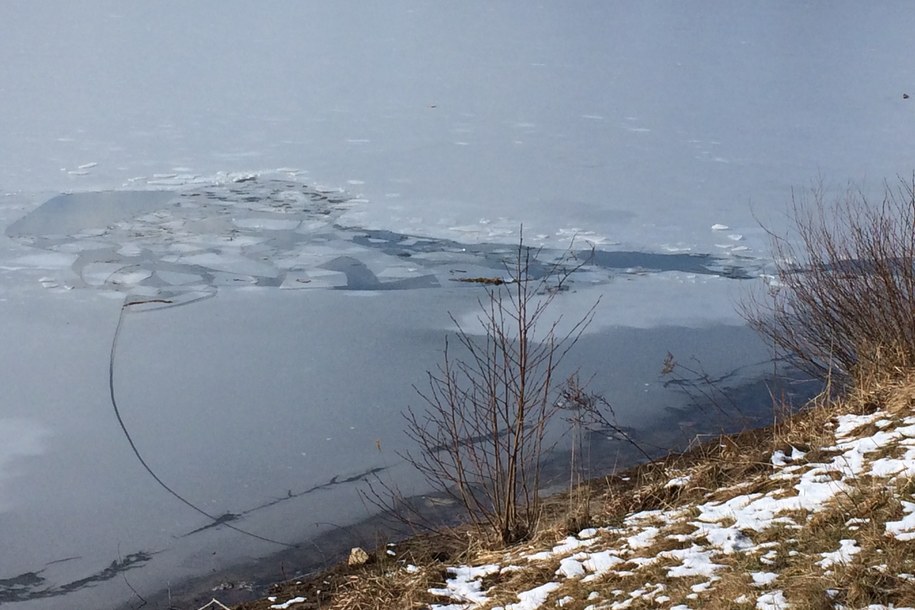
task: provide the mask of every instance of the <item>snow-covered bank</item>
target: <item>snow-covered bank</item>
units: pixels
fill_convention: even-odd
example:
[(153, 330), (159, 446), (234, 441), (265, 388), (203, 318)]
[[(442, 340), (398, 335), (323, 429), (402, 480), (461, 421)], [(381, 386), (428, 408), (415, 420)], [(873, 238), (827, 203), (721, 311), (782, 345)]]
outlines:
[[(498, 551), (467, 551), (474, 560), (465, 564), (412, 563), (408, 544), (400, 559), (379, 555), (379, 564), (333, 578), (332, 593), (290, 585), (277, 590), (272, 599), (295, 607), (318, 602), (322, 608), (355, 607), (364, 600), (386, 599), (391, 607), (442, 610), (537, 610), (541, 608), (616, 610), (651, 608), (754, 608), (761, 610), (816, 607), (885, 609), (915, 608), (915, 557), (910, 549), (915, 536), (911, 482), (915, 469), (915, 408), (911, 381), (888, 384), (844, 403), (821, 404), (765, 430), (725, 438), (680, 457), (669, 458), (593, 485), (594, 526), (564, 537), (560, 531), (549, 532), (535, 542)], [(262, 602), (243, 606), (246, 610), (275, 607)]]

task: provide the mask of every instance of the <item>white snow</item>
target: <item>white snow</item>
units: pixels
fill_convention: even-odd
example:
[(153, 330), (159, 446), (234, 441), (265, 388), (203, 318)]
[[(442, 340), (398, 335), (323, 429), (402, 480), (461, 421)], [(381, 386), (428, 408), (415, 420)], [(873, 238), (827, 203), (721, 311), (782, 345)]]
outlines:
[(557, 555), (566, 554), (574, 550), (592, 545), (597, 541), (593, 539), (594, 534), (589, 531), (589, 535), (584, 539), (574, 536), (569, 536), (559, 544), (554, 546), (551, 551), (546, 551), (533, 554), (527, 556), (529, 561), (541, 561), (550, 559)]
[(566, 557), (561, 559), (557, 574), (567, 578), (580, 577), (585, 575), (586, 571), (579, 556), (574, 556), (572, 557)]
[(433, 605), (431, 610), (449, 610), (453, 608), (465, 608), (467, 603), (474, 604), (485, 603), (488, 599), (482, 588), (481, 579), (486, 576), (497, 573), (500, 569), (499, 565), (490, 564), (476, 567), (460, 566), (447, 569), (450, 575), (443, 588), (433, 588), (428, 591), (435, 596), (445, 597), (460, 604), (458, 605)]
[(648, 547), (653, 545), (656, 538), (660, 531), (658, 527), (645, 527), (636, 534), (628, 537), (626, 540), (626, 544), (632, 549), (636, 549)]
[(300, 597), (295, 597), (283, 603), (278, 604), (274, 604), (270, 606), (271, 609), (280, 610), (285, 610), (295, 605), (303, 603), (306, 601), (306, 598), (298, 596)]
[(755, 586), (759, 587), (763, 587), (768, 585), (777, 580), (778, 574), (770, 572), (752, 572), (750, 575), (752, 579)]
[(915, 540), (915, 503), (904, 500), (900, 500), (904, 511), (902, 519), (895, 521), (888, 521), (885, 525), (887, 534), (903, 541), (908, 541)]
[(304, 604), (306, 600), (304, 597), (294, 597), (291, 599), (281, 604), (273, 604), (269, 607), (279, 610), (285, 610), (294, 606), (298, 604)]
[(721, 564), (715, 564), (712, 560), (713, 552), (697, 545), (693, 545), (689, 548), (664, 551), (657, 556), (662, 559), (674, 559), (681, 563), (672, 567), (667, 572), (668, 576), (674, 578), (694, 576), (712, 576), (716, 570), (721, 568)]
[(780, 590), (777, 590), (761, 595), (757, 598), (756, 607), (759, 610), (785, 610), (791, 607), (784, 595), (783, 591)]
[(840, 545), (839, 549), (833, 552), (823, 553), (822, 559), (816, 563), (822, 568), (827, 569), (838, 564), (843, 565), (849, 563), (854, 555), (862, 551), (855, 539), (844, 539), (839, 541)]
[(582, 564), (587, 571), (593, 573), (590, 578), (594, 579), (610, 571), (610, 570), (624, 561), (613, 550), (605, 550), (586, 554)]
[(305, 597), (294, 597), (291, 599), (281, 604), (273, 604), (269, 607), (279, 610), (285, 610), (294, 606), (298, 604), (305, 604)]
[(673, 478), (665, 484), (665, 488), (669, 488), (682, 487), (687, 485), (690, 480), (690, 476), (682, 476), (678, 477)]
[(502, 607), (496, 607), (492, 610), (537, 610), (545, 603), (549, 594), (559, 588), (561, 584), (554, 582), (549, 582), (528, 591), (518, 593), (519, 602)]
[[(838, 494), (840, 502), (859, 476), (883, 477), (889, 489), (897, 479), (902, 481), (915, 456), (897, 458), (904, 468), (887, 470), (875, 475), (873, 466), (888, 458), (871, 459), (877, 448), (893, 453), (896, 446), (909, 447), (912, 417), (890, 417), (884, 411), (865, 416), (838, 416), (830, 428), (836, 437), (834, 446), (821, 448), (822, 461), (808, 461), (809, 453), (795, 448), (774, 452), (771, 471), (767, 476), (776, 484), (768, 493), (739, 493), (740, 485), (733, 486), (734, 495), (728, 500), (627, 514), (621, 527), (590, 528), (554, 544), (549, 551), (521, 553), (512, 557), (514, 570), (522, 570), (526, 561), (558, 561), (555, 576), (534, 591), (555, 591), (565, 579), (587, 583), (635, 577), (645, 568), (663, 568), (670, 579), (702, 577), (700, 582), (690, 584), (685, 599), (701, 606), (705, 596), (714, 595), (723, 570), (734, 570), (732, 555), (737, 555), (738, 567), (743, 556), (756, 557), (763, 565), (775, 565), (781, 558), (795, 560), (802, 554), (791, 546), (798, 541), (781, 533), (779, 541), (757, 542), (756, 535), (774, 527), (799, 528), (805, 520), (801, 510), (810, 516), (831, 506)], [(598, 592), (587, 594), (588, 608), (626, 609), (642, 598), (661, 605), (671, 600), (664, 583), (647, 583), (631, 590), (615, 587), (604, 600)], [(771, 589), (775, 584), (787, 584), (777, 571), (752, 571), (748, 573), (752, 586), (765, 590), (754, 598), (744, 594), (734, 601), (738, 604), (754, 603), (759, 610), (790, 609), (790, 589)], [(812, 560), (827, 578), (839, 567), (849, 565), (863, 549), (853, 537), (840, 539), (837, 549), (824, 552)], [(885, 523), (887, 535), (906, 541), (915, 539), (915, 503), (901, 499), (903, 518)], [(852, 517), (845, 524), (849, 533), (870, 522), (870, 518)], [(656, 551), (654, 545), (680, 542), (683, 547)], [(564, 607), (575, 601), (569, 594), (553, 602)], [(547, 603), (549, 596), (537, 597), (537, 604)], [(677, 472), (670, 479), (690, 476)], [(875, 565), (871, 568), (886, 570), (886, 566)], [(866, 426), (879, 423), (875, 430)]]
[(837, 417), (835, 432), (837, 438), (847, 436), (862, 426), (875, 422), (883, 416), (879, 412), (867, 415), (844, 414)]

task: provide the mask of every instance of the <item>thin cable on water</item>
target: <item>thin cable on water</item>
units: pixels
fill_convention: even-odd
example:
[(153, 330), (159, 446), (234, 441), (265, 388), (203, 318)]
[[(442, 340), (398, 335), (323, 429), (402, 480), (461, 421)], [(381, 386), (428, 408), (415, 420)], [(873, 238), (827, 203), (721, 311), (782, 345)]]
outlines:
[(297, 545), (280, 541), (256, 534), (233, 525), (222, 518), (213, 515), (196, 505), (178, 493), (162, 480), (145, 461), (126, 426), (121, 414), (116, 400), (114, 386), (114, 365), (118, 341), (125, 315), (129, 307), (140, 303), (125, 302), (121, 308), (111, 347), (109, 361), (109, 387), (110, 401), (113, 407), (116, 418), (134, 454), (142, 466), (163, 489), (187, 506), (215, 523), (239, 533), (265, 542), (290, 548), (297, 548)]

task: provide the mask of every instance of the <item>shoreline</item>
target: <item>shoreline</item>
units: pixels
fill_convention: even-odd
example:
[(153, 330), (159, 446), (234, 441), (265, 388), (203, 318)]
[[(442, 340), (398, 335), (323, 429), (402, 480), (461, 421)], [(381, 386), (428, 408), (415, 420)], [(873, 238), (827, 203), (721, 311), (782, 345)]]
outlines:
[[(304, 580), (339, 569), (354, 546), (373, 551), (392, 541), (402, 544), (427, 533), (410, 531), (409, 527), (384, 514), (376, 513), (348, 526), (339, 526), (298, 543), (296, 548), (281, 551), (217, 571), (212, 574), (189, 579), (144, 599), (154, 608), (177, 608), (195, 610), (214, 599), (229, 606), (254, 602), (263, 598), (272, 587), (294, 580)], [(619, 439), (608, 442), (603, 468), (593, 467), (600, 473), (590, 477), (580, 485), (593, 485), (646, 465), (680, 456), (701, 438), (763, 430), (771, 423), (772, 409), (760, 398), (754, 411), (739, 418), (734, 413), (727, 417), (710, 404), (696, 404), (668, 412), (667, 426), (647, 431), (633, 431), (632, 438), (637, 443), (644, 442), (646, 446), (657, 446), (666, 443), (668, 448), (654, 453), (650, 462), (627, 442)], [(551, 455), (546, 470), (553, 484), (544, 486), (545, 503), (554, 503), (568, 494), (568, 457), (566, 453)], [(423, 501), (430, 522), (459, 525), (460, 512), (443, 498), (426, 501), (431, 494), (422, 494), (409, 499)], [(772, 388), (775, 382), (788, 389), (795, 381), (789, 376), (781, 376), (774, 380), (770, 374), (744, 381), (729, 391), (737, 400), (742, 396), (761, 395), (762, 388)], [(805, 389), (803, 403), (813, 394), (813, 389)], [(756, 424), (747, 427), (749, 420)]]
[[(360, 608), (416, 610), (420, 608), (535, 609), (558, 606), (581, 610), (589, 608), (759, 608), (774, 610), (792, 607), (911, 609), (915, 603), (915, 556), (910, 552), (915, 535), (915, 505), (911, 500), (911, 475), (915, 470), (915, 384), (915, 377), (834, 401), (821, 396), (765, 427), (726, 436), (592, 482), (552, 498), (544, 507), (544, 525), (532, 539), (509, 546), (486, 544), (487, 534), (465, 529), (463, 543), (447, 536), (418, 538), (376, 549), (364, 565), (338, 565), (309, 579), (275, 584), (266, 598), (232, 607), (236, 610)], [(573, 509), (585, 507), (584, 520)]]

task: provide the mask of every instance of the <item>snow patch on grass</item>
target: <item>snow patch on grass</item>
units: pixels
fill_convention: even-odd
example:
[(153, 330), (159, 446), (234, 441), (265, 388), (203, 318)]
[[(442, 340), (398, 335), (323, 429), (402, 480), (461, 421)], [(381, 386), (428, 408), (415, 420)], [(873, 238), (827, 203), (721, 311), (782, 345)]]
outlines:
[[(749, 442), (741, 459), (750, 460), (748, 469), (721, 485), (705, 487), (703, 470), (710, 462), (700, 459), (685, 468), (665, 469), (660, 476), (625, 494), (657, 493), (655, 504), (631, 498), (633, 505), (650, 509), (613, 514), (612, 526), (591, 527), (547, 543), (485, 554), (486, 563), (448, 568), (444, 586), (427, 590), (446, 602), (430, 606), (433, 610), (536, 610), (547, 607), (568, 607), (592, 610), (619, 610), (754, 607), (760, 610), (780, 610), (813, 605), (836, 608), (904, 608), (902, 597), (895, 605), (861, 604), (847, 598), (850, 585), (834, 586), (851, 578), (876, 578), (878, 583), (915, 581), (915, 558), (907, 552), (890, 568), (892, 554), (879, 546), (915, 541), (915, 501), (910, 501), (909, 480), (915, 470), (915, 416), (880, 411), (868, 414), (843, 414), (807, 423), (814, 441), (773, 442), (770, 452)], [(867, 493), (885, 495), (883, 504), (864, 504), (854, 498)], [(630, 485), (633, 477), (619, 478)], [(818, 583), (811, 594), (810, 582)]]

